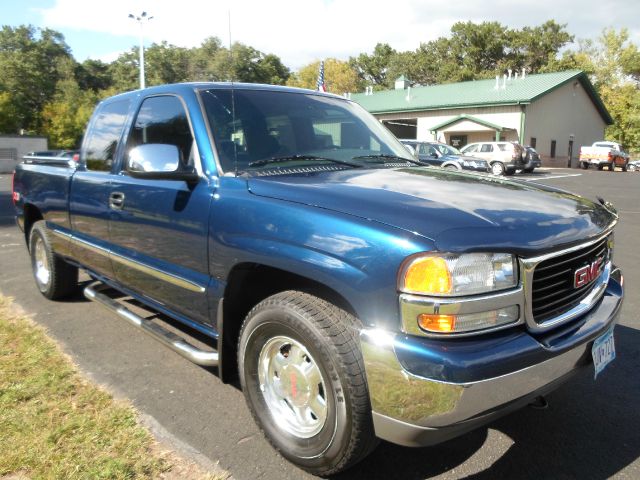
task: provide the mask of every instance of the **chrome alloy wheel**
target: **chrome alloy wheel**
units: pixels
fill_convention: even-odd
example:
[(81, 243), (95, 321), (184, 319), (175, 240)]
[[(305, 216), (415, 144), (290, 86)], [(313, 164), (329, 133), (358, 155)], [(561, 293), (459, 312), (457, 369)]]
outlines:
[(36, 278), (43, 286), (47, 286), (49, 283), (51, 274), (48, 257), (46, 252), (46, 248), (43, 240), (41, 237), (37, 237), (35, 243), (35, 266), (34, 264)]
[(284, 336), (277, 336), (269, 340), (262, 348), (258, 361), (258, 371), (260, 386), (266, 404), (278, 426), (287, 432), (299, 438), (309, 438), (321, 432), (327, 418), (327, 397), (324, 379), (318, 365), (303, 345), (294, 339)]

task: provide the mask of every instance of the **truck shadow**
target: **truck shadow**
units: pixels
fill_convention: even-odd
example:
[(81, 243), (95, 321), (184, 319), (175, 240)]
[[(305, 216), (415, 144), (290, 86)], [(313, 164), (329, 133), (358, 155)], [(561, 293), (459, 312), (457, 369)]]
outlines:
[(0, 192), (0, 226), (13, 225), (15, 222), (14, 212), (12, 200), (12, 192)]
[[(640, 354), (636, 346), (640, 343), (640, 330), (620, 325), (615, 330), (617, 358), (594, 382), (592, 372), (584, 372), (548, 396), (549, 408), (545, 410), (525, 408), (496, 421), (484, 428), (437, 446), (417, 449), (405, 448), (383, 443), (363, 462), (337, 478), (362, 479), (423, 479), (447, 473), (447, 477), (482, 479), (509, 478), (528, 479), (551, 478), (580, 478), (601, 479), (610, 478), (638, 459), (640, 455), (640, 408), (640, 384), (637, 373), (640, 369)], [(475, 454), (479, 454), (477, 458), (466, 464)], [(494, 430), (489, 438), (489, 429)]]

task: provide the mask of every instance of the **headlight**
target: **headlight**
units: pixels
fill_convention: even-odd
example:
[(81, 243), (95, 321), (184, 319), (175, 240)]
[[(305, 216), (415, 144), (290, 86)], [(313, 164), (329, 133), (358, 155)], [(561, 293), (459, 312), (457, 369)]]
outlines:
[(518, 281), (517, 275), (516, 260), (513, 255), (500, 253), (471, 253), (467, 254), (427, 254), (414, 257), (404, 265), (400, 272), (398, 289), (403, 292), (423, 295), (446, 296), (461, 296), (492, 292), (511, 288), (516, 286)]

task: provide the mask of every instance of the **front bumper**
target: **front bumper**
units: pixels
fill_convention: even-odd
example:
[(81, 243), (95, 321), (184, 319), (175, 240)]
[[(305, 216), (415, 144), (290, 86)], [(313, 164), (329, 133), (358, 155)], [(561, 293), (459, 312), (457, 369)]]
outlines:
[(436, 444), (464, 433), (531, 402), (535, 397), (549, 392), (575, 373), (592, 365), (591, 348), (593, 341), (615, 324), (623, 299), (622, 275), (618, 269), (612, 273), (603, 297), (590, 312), (569, 324), (544, 334), (534, 336), (523, 328), (467, 339), (427, 339), (370, 329), (363, 330), (360, 337), (371, 401), (374, 425), (377, 437), (405, 446), (422, 446)]
[(490, 168), (487, 163), (482, 164), (476, 163), (476, 165), (465, 165), (461, 164), (463, 170), (471, 171), (476, 172), (480, 172), (485, 173), (490, 172)]

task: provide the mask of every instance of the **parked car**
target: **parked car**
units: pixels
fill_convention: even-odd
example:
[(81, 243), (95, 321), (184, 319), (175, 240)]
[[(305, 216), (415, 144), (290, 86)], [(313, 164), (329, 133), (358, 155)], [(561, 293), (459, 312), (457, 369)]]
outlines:
[(524, 149), (518, 142), (508, 142), (480, 142), (468, 144), (460, 150), (462, 154), (487, 160), (490, 164), (491, 172), (496, 175), (510, 175), (516, 172), (517, 169), (522, 169), (524, 166), (523, 155), (524, 157)]
[(640, 170), (640, 160), (633, 160), (635, 161), (630, 161), (627, 166), (627, 170), (631, 172), (634, 172)]
[[(613, 262), (613, 235), (618, 216), (613, 206), (540, 185), (499, 182), (485, 175), (455, 175), (419, 164), (381, 123), (356, 103), (335, 95), (280, 86), (219, 83), (187, 83), (137, 90), (106, 99), (97, 106), (85, 134), (77, 167), (19, 163), (12, 181), (17, 223), (28, 246), (36, 290), (49, 299), (61, 299), (77, 292), (79, 268), (92, 277), (83, 294), (194, 363), (214, 368), (223, 381), (240, 384), (252, 416), (281, 455), (313, 474), (327, 476), (344, 470), (373, 452), (378, 437), (405, 446), (432, 445), (458, 436), (539, 399), (581, 370), (597, 375), (615, 358), (614, 329), (623, 299), (623, 277)], [(212, 399), (203, 405), (202, 424), (227, 411)], [(174, 319), (170, 330), (152, 314), (157, 311)], [(601, 418), (579, 419), (594, 432)], [(536, 446), (540, 458), (556, 444)], [(136, 349), (136, 340), (126, 337), (128, 348)]]
[(524, 159), (523, 172), (528, 173), (533, 172), (535, 168), (539, 168), (541, 165), (541, 161), (540, 156), (534, 148), (530, 146), (524, 146)]
[(416, 140), (406, 139), (399, 140), (413, 152), (420, 162), (434, 166), (440, 167), (453, 170), (468, 170), (478, 172), (490, 172), (489, 163), (484, 160), (473, 157), (463, 155), (459, 150), (449, 145), (437, 142), (424, 142)]
[(581, 169), (588, 169), (590, 165), (595, 165), (599, 171), (606, 165), (609, 171), (614, 171), (616, 166), (620, 167), (622, 171), (626, 171), (629, 160), (629, 156), (624, 150), (621, 144), (615, 142), (599, 141), (590, 146), (582, 146), (580, 149), (579, 160)]

